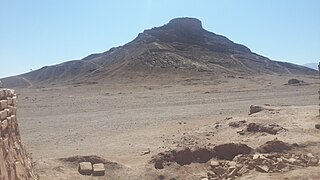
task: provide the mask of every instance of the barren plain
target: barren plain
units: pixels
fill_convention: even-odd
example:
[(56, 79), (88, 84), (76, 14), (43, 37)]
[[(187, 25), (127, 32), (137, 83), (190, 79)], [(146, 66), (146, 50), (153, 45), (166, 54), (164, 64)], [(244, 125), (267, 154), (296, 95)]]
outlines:
[[(293, 152), (311, 153), (315, 156), (320, 156), (320, 131), (313, 126), (320, 121), (318, 117), (318, 97), (319, 79), (314, 76), (295, 76), (265, 75), (263, 76), (233, 76), (221, 78), (217, 78), (206, 76), (200, 77), (160, 78), (144, 79), (135, 81), (116, 79), (102, 83), (81, 83), (47, 87), (33, 87), (16, 89), (18, 96), (18, 116), (22, 139), (31, 155), (40, 179), (197, 179), (206, 178), (210, 165), (210, 161), (185, 165), (180, 165), (174, 162), (162, 169), (156, 169), (154, 164), (150, 162), (156, 154), (182, 147), (208, 147), (228, 143), (242, 143), (254, 149), (268, 141), (277, 139), (287, 143), (295, 143), (299, 146)], [(237, 179), (280, 179), (320, 179), (320, 166), (310, 167), (303, 167), (297, 166), (281, 172), (263, 173), (251, 170)], [(84, 176), (77, 172), (79, 157), (92, 155), (97, 156), (106, 164), (106, 175), (102, 177)], [(244, 130), (249, 123), (274, 124), (285, 129), (275, 134), (271, 134), (263, 132), (246, 132), (240, 135), (237, 130)], [(248, 115), (250, 105), (266, 105), (275, 108), (275, 111), (263, 111)], [(305, 85), (285, 85), (291, 77), (306, 81)], [(237, 128), (231, 126), (232, 122), (243, 122)]]

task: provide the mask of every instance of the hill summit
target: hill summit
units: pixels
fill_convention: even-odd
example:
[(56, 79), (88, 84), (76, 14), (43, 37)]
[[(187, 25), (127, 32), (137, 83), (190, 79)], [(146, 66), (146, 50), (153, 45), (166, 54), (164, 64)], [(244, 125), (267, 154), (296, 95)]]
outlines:
[(35, 71), (13, 77), (5, 78), (1, 80), (4, 85), (9, 87), (22, 86), (31, 86), (35, 84), (45, 85), (55, 83), (63, 83), (96, 80), (94, 81), (107, 80), (113, 77), (134, 78), (136, 75), (155, 76), (166, 74), (168, 76), (179, 76), (185, 74), (197, 75), (205, 73), (215, 76), (228, 75), (280, 74), (289, 74), (316, 75), (317, 71), (301, 66), (289, 63), (273, 61), (267, 58), (252, 52), (250, 49), (243, 45), (235, 43), (227, 38), (208, 31), (203, 29), (201, 21), (195, 18), (186, 18), (174, 18), (169, 23), (162, 26), (146, 30), (138, 35), (134, 40), (122, 46), (112, 48), (108, 51), (96, 54), (92, 54), (80, 60), (75, 60), (56, 65), (44, 67)]

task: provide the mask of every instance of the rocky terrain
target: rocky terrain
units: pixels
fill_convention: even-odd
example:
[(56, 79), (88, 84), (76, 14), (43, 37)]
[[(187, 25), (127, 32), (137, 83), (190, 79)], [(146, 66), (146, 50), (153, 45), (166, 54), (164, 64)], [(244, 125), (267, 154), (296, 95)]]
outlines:
[[(191, 76), (182, 78), (170, 79), (165, 78), (149, 79), (139, 82), (116, 81), (104, 84), (77, 84), (64, 86), (21, 88), (16, 90), (19, 97), (19, 113), (21, 136), (33, 158), (36, 170), (41, 179), (206, 179), (214, 178), (261, 179), (319, 179), (319, 167), (315, 162), (319, 157), (319, 130), (314, 127), (319, 122), (318, 109), (318, 76), (264, 75), (264, 76), (226, 77), (218, 79), (206, 76), (196, 79)], [(105, 176), (81, 175), (78, 171), (80, 161), (95, 164), (103, 163), (105, 168)], [(307, 85), (288, 85), (289, 79), (298, 79), (307, 83)], [(233, 148), (239, 146), (245, 148)]]

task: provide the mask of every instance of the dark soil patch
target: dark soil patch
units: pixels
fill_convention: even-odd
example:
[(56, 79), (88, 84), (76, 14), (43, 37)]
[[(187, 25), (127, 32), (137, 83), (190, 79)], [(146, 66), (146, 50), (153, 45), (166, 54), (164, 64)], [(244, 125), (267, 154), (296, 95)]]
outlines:
[(234, 157), (240, 154), (249, 154), (253, 152), (253, 149), (245, 144), (240, 144), (242, 143), (237, 144), (233, 143), (227, 143), (229, 144), (224, 144), (216, 146), (213, 149), (215, 153), (215, 155), (218, 159), (227, 160), (233, 160)]
[(103, 158), (95, 155), (82, 156), (76, 155), (78, 156), (74, 156), (65, 158), (59, 158), (58, 160), (68, 163), (70, 163), (76, 166), (81, 162), (91, 162), (93, 164), (102, 163), (107, 167), (105, 168), (112, 169), (118, 169), (122, 167), (121, 165), (116, 162), (110, 161)]
[(241, 154), (249, 154), (254, 151), (253, 150), (253, 149), (244, 144), (238, 144), (231, 143), (227, 144), (224, 144), (216, 146), (213, 148), (202, 147), (200, 148), (195, 148), (191, 149), (187, 147), (183, 148), (179, 148), (171, 151), (166, 151), (152, 157), (152, 159), (149, 163), (154, 163), (155, 168), (158, 169), (163, 169), (166, 165), (170, 165), (172, 163), (176, 163), (182, 166), (184, 165), (188, 165), (192, 163), (205, 163), (209, 161), (210, 159), (215, 158), (226, 160), (232, 160), (236, 155)]
[(298, 147), (298, 145), (296, 144), (291, 144), (287, 143), (277, 140), (272, 140), (274, 141), (269, 141), (262, 145), (257, 148), (256, 150), (261, 153), (266, 153), (279, 152), (283, 152), (291, 150), (296, 147)]

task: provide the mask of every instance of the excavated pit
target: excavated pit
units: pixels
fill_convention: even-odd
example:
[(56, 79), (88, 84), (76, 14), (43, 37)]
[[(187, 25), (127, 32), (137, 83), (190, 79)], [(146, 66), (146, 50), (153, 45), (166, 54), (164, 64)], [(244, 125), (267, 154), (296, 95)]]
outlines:
[(224, 160), (232, 160), (236, 156), (240, 154), (249, 154), (253, 152), (253, 149), (245, 144), (227, 143), (229, 144), (224, 144), (216, 146), (213, 148), (204, 147), (190, 148), (187, 147), (183, 148), (178, 148), (170, 151), (166, 151), (152, 157), (150, 163), (153, 163), (156, 169), (162, 169), (166, 166), (168, 166), (172, 163), (176, 163), (182, 166), (191, 164), (192, 163), (207, 163), (210, 159), (214, 158)]

